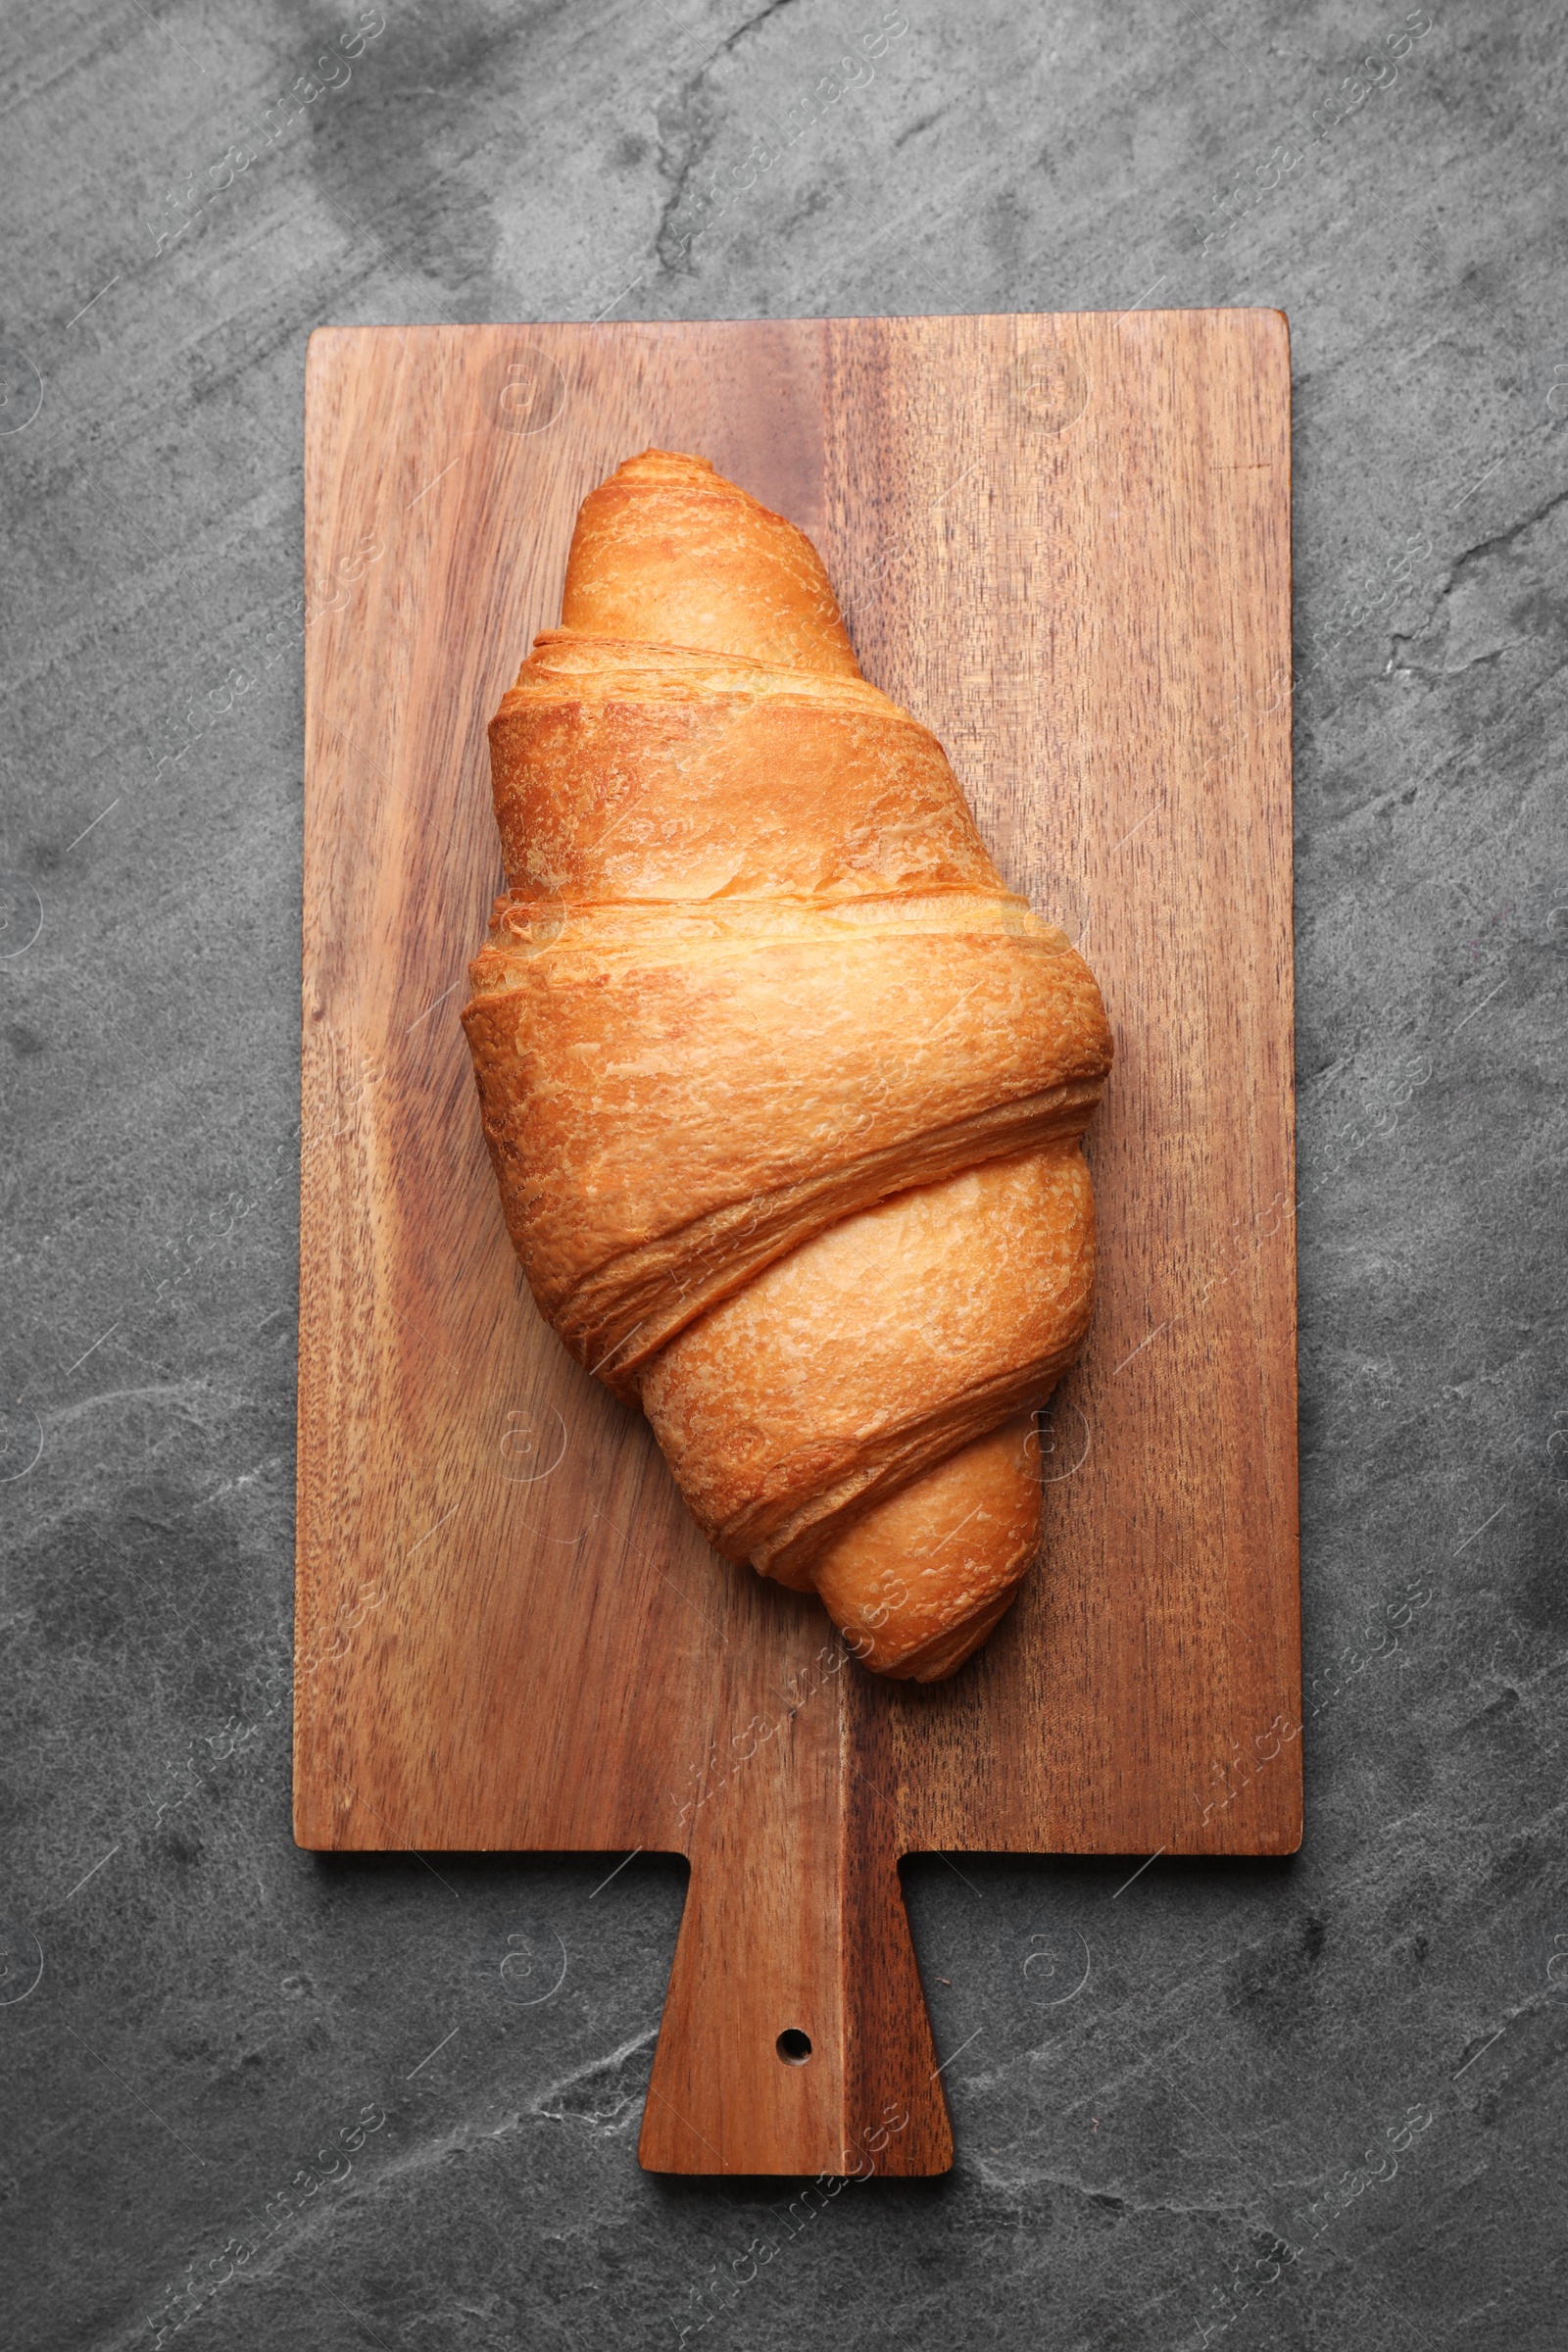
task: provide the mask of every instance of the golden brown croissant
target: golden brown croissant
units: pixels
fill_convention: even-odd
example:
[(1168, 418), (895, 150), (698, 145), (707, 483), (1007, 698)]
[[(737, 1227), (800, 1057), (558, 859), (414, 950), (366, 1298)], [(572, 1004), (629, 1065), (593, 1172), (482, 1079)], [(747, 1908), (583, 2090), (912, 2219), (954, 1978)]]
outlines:
[(1111, 1063), (1111, 1041), (1095, 980), (1064, 935), (1003, 886), (938, 741), (861, 677), (820, 559), (804, 535), (697, 459), (648, 450), (584, 500), (568, 558), (561, 629), (542, 633), (490, 728), (495, 803), (508, 873), (464, 1016), (508, 1224), (538, 1305), (571, 1351), (619, 1396), (641, 1402), (696, 1520), (721, 1554), (820, 1597), (866, 1665), (930, 1681), (954, 1672), (1004, 1611), (1039, 1544), (1042, 1491), (1032, 1416), (1081, 1348), (1093, 1309), (1095, 1211), (1079, 1140)]

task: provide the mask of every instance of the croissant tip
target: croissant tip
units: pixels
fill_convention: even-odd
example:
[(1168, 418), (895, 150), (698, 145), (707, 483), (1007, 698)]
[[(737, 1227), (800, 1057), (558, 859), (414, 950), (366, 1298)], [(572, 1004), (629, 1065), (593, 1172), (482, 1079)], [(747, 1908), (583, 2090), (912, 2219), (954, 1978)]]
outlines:
[(648, 480), (666, 481), (696, 474), (718, 481), (722, 480), (710, 461), (698, 455), (669, 451), (651, 445), (643, 451), (626, 460), (617, 467), (613, 480)]

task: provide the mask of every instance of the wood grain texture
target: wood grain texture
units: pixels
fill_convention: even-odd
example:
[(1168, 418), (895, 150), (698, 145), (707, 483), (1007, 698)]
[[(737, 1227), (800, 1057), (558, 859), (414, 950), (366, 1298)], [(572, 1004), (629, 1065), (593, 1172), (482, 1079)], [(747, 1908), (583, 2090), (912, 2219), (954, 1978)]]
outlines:
[[(1278, 313), (1247, 311), (720, 324), (326, 329), (312, 337), (307, 385), (307, 748), (295, 1834), (310, 1848), (679, 1850), (692, 1872), (640, 2145), (645, 2165), (680, 2172), (942, 2171), (953, 2145), (896, 1868), (909, 1850), (1280, 1854), (1301, 1834), (1292, 1054), (1288, 343)], [(942, 738), (1004, 873), (1082, 941), (1117, 1031), (1117, 1063), (1089, 1138), (1102, 1240), (1097, 1327), (1050, 1418), (1043, 1561), (986, 1649), (949, 1685), (885, 1685), (847, 1661), (818, 1606), (718, 1560), (688, 1521), (645, 1424), (583, 1375), (537, 1317), (505, 1235), (457, 1013), (499, 872), (484, 730), (537, 627), (554, 624), (577, 504), (621, 460), (651, 443), (699, 454), (810, 533), (830, 566), (864, 672)], [(809, 2063), (786, 2065), (774, 2045), (789, 2027), (811, 2036)]]

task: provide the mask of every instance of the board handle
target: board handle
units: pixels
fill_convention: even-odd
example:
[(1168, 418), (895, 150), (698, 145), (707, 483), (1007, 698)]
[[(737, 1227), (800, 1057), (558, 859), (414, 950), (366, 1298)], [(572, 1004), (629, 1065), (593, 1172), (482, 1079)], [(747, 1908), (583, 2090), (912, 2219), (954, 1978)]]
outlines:
[(752, 1767), (693, 1837), (690, 1877), (639, 2141), (639, 2162), (650, 2171), (689, 2174), (931, 2176), (952, 2168), (952, 2132), (895, 1855), (877, 1837), (878, 1819), (844, 1804), (840, 1776), (815, 1774), (781, 1742), (781, 1752)]

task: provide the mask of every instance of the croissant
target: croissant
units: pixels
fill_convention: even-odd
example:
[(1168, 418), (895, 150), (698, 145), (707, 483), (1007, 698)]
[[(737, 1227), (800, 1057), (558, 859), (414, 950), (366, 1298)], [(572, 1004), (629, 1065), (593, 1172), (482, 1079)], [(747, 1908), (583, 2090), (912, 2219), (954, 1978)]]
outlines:
[(862, 677), (819, 556), (804, 534), (696, 458), (647, 450), (583, 501), (567, 561), (561, 629), (542, 632), (488, 732), (506, 876), (463, 1014), (507, 1222), (538, 1307), (582, 1365), (647, 1415), (691, 1512), (717, 1552), (821, 1599), (855, 1653), (880, 1674), (930, 1681), (953, 1674), (1002, 1617), (1040, 1545), (1042, 1491), (1033, 1416), (1084, 1344), (1094, 1298), (1095, 1209), (1080, 1139), (1111, 1066), (1111, 1040), (1096, 982), (1065, 937), (1003, 885), (938, 741)]

